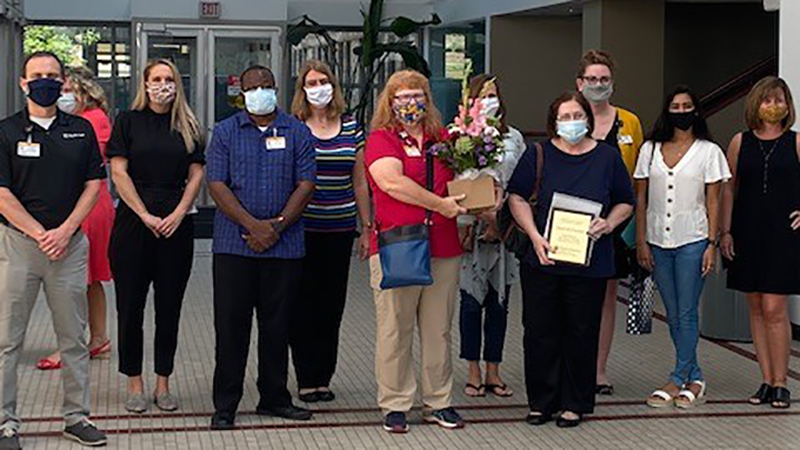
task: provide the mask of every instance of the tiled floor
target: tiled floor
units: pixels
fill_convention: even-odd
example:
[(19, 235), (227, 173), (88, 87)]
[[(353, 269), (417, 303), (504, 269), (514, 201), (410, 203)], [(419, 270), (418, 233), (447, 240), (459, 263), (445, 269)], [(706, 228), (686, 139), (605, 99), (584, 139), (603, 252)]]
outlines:
[[(651, 410), (643, 404), (643, 398), (666, 380), (673, 354), (665, 324), (656, 322), (652, 336), (627, 336), (620, 319), (609, 369), (617, 395), (602, 399), (596, 411), (580, 429), (561, 430), (552, 425), (534, 428), (521, 421), (526, 413), (523, 380), (519, 289), (513, 291), (503, 374), (517, 395), (509, 399), (470, 399), (460, 391), (466, 380), (466, 365), (457, 359), (455, 404), (470, 423), (464, 430), (449, 431), (421, 424), (419, 413), (412, 414), (412, 432), (403, 436), (390, 435), (380, 430), (380, 416), (375, 405), (375, 384), (373, 372), (374, 310), (366, 266), (354, 260), (340, 348), (339, 368), (332, 385), (339, 398), (319, 411), (311, 422), (298, 424), (255, 416), (256, 389), (255, 356), (251, 357), (237, 431), (210, 432), (208, 426), (212, 405), (210, 396), (213, 364), (213, 338), (209, 242), (199, 241), (191, 280), (183, 310), (180, 341), (172, 387), (183, 404), (179, 413), (130, 416), (123, 410), (125, 379), (116, 372), (116, 354), (111, 360), (91, 362), (92, 410), (94, 421), (109, 433), (111, 447), (132, 449), (243, 448), (320, 449), (353, 448), (422, 448), (497, 449), (501, 448), (650, 449), (692, 448), (800, 448), (800, 410), (776, 411), (768, 407), (750, 407), (742, 401), (759, 385), (759, 373), (749, 345), (724, 346), (703, 339), (698, 352), (709, 386), (709, 403), (688, 413), (675, 410)], [(19, 411), (24, 418), (23, 441), (25, 448), (71, 448), (69, 443), (57, 437), (62, 427), (58, 411), (62, 394), (58, 372), (40, 372), (34, 368), (35, 362), (53, 348), (55, 341), (46, 304), (40, 301), (33, 313), (20, 370)], [(148, 307), (146, 369), (152, 373), (152, 309)], [(800, 393), (800, 377), (790, 380), (790, 389)], [(113, 288), (109, 285), (110, 317), (114, 318)], [(452, 336), (457, 350), (459, 336), (456, 325)], [(800, 370), (800, 359), (792, 357), (792, 367)], [(112, 335), (116, 333), (115, 320), (109, 322)], [(151, 389), (155, 380), (150, 374), (147, 380)], [(625, 314), (621, 304), (617, 314)]]

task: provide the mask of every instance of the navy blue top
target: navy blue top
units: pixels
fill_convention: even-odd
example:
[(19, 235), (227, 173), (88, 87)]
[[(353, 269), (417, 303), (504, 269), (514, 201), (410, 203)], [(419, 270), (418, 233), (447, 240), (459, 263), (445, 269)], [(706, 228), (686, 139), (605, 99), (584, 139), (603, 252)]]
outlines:
[[(313, 136), (305, 124), (281, 111), (264, 132), (255, 125), (246, 112), (242, 111), (216, 125), (212, 139), (207, 150), (207, 178), (209, 182), (223, 182), (228, 186), (244, 208), (256, 219), (264, 220), (278, 217), (300, 181), (314, 181), (316, 169)], [(213, 252), (219, 254), (230, 254), (249, 257), (264, 258), (299, 259), (306, 254), (302, 219), (282, 231), (277, 245), (261, 253), (256, 253), (248, 247), (242, 236), (247, 231), (217, 208), (214, 224)], [(283, 138), (279, 146), (267, 147), (267, 138)]]
[[(602, 217), (606, 217), (614, 206), (621, 203), (633, 205), (635, 201), (633, 189), (630, 178), (619, 151), (605, 143), (598, 143), (594, 149), (582, 155), (570, 155), (557, 148), (549, 141), (543, 144), (543, 169), (538, 202), (534, 215), (537, 229), (544, 234), (550, 206), (554, 192), (558, 192), (598, 202), (603, 204)], [(576, 266), (558, 263), (554, 266), (541, 267), (532, 247), (524, 257), (522, 261), (547, 273), (558, 275), (571, 275), (598, 278), (612, 277), (615, 272), (612, 239), (611, 235), (604, 235), (595, 243), (589, 267)], [(533, 192), (536, 175), (536, 150), (531, 147), (523, 155), (508, 184), (508, 192), (529, 199)]]

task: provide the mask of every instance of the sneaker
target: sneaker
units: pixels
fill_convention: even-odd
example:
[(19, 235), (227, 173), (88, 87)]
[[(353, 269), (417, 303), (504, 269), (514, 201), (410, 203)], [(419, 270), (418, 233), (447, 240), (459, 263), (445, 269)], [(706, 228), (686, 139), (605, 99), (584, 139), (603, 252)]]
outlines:
[(439, 426), (450, 429), (464, 428), (464, 422), (460, 415), (456, 412), (454, 408), (451, 407), (432, 411), (424, 417), (424, 421), (431, 423), (437, 423)]
[(20, 444), (18, 435), (16, 430), (12, 428), (3, 428), (0, 432), (0, 450), (21, 450), (21, 446)]
[(404, 412), (391, 412), (386, 415), (383, 427), (384, 430), (391, 433), (402, 434), (407, 433), (409, 429), (408, 422), (407, 424), (406, 416)]
[(82, 445), (94, 447), (99, 446), (103, 446), (107, 444), (107, 439), (105, 434), (99, 430), (97, 428), (92, 422), (87, 419), (85, 419), (73, 425), (68, 426), (64, 429), (63, 436), (67, 439), (75, 441)]

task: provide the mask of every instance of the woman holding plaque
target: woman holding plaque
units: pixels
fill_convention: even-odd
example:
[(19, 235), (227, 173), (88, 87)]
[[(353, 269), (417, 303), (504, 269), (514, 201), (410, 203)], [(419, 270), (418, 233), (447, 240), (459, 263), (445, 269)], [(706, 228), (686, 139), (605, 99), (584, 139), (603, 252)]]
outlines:
[(677, 86), (666, 98), (662, 112), (641, 150), (634, 175), (637, 191), (637, 255), (639, 264), (652, 273), (665, 307), (676, 356), (676, 363), (667, 383), (652, 393), (646, 403), (652, 407), (674, 406), (688, 408), (705, 401), (706, 384), (697, 360), (696, 350), (699, 337), (698, 320), (698, 307), (705, 277), (713, 270), (716, 260), (718, 206), (721, 186), (731, 175), (722, 149), (712, 141), (706, 122), (699, 108), (698, 97), (686, 86)]
[(746, 102), (746, 120), (749, 131), (734, 136), (728, 149), (728, 161), (733, 173), (733, 181), (727, 184), (723, 192), (721, 251), (729, 263), (727, 287), (747, 294), (751, 332), (764, 382), (748, 402), (755, 405), (770, 404), (775, 408), (789, 408), (791, 392), (786, 388), (791, 334), (787, 301), (789, 295), (800, 293), (800, 165), (798, 161), (800, 145), (798, 134), (790, 130), (795, 122), (795, 111), (791, 92), (783, 79), (768, 76), (758, 82), (751, 91)]
[[(550, 140), (544, 144), (541, 156), (533, 149), (523, 155), (508, 185), (509, 199), (514, 218), (534, 244), (521, 260), (526, 388), (530, 410), (526, 421), (532, 425), (543, 425), (558, 412), (557, 424), (560, 428), (578, 426), (584, 414), (593, 412), (595, 401), (595, 374), (601, 313), (607, 280), (615, 271), (611, 233), (633, 212), (634, 196), (631, 181), (619, 151), (590, 137), (594, 120), (591, 107), (583, 96), (576, 92), (566, 92), (553, 102), (548, 112), (547, 127)], [(569, 207), (553, 205), (559, 198), (569, 198)], [(558, 237), (559, 247), (551, 246), (550, 237)], [(533, 207), (529, 201), (535, 194), (537, 200)], [(544, 162), (541, 170), (536, 170), (540, 160)]]

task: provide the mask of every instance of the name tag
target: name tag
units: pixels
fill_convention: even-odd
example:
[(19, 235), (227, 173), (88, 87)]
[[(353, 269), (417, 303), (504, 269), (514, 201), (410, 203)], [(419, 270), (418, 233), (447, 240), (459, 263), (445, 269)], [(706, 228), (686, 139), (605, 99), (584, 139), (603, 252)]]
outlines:
[(266, 146), (267, 150), (278, 150), (286, 148), (286, 141), (285, 137), (274, 136), (266, 138)]
[(625, 145), (629, 145), (633, 144), (633, 137), (630, 135), (620, 135), (619, 134), (618, 139), (619, 144)]
[(407, 145), (409, 146), (404, 146), (405, 153), (410, 157), (418, 157), (422, 156), (422, 155), (419, 149), (415, 146)]
[(86, 137), (86, 133), (64, 133), (63, 136), (64, 139), (81, 139)]
[(25, 142), (18, 142), (17, 149), (17, 155), (21, 157), (35, 158), (39, 158), (41, 150), (39, 143)]

